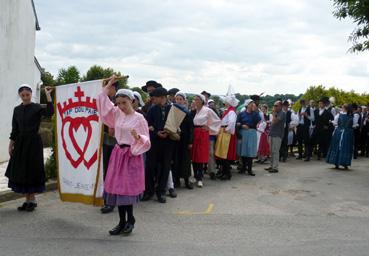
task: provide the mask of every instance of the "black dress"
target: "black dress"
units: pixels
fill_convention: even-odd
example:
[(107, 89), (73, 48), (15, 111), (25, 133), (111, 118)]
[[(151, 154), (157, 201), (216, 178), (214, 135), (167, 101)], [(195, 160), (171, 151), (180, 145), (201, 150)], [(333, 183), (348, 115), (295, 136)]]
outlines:
[(183, 121), (180, 126), (181, 132), (180, 139), (177, 144), (176, 150), (174, 155), (174, 159), (173, 170), (177, 178), (181, 178), (188, 179), (191, 175), (191, 152), (188, 147), (189, 145), (193, 143), (193, 119), (190, 113), (188, 113)]
[(9, 180), (8, 187), (17, 193), (27, 194), (30, 193), (42, 193), (45, 189), (45, 177), (43, 153), (43, 144), (41, 138), (38, 132), (42, 116), (52, 116), (54, 111), (52, 103), (47, 103), (47, 107), (43, 108), (40, 104), (32, 103), (27, 105), (22, 104), (14, 108), (12, 123), (12, 131), (10, 135), (11, 140), (15, 141), (14, 149), (7, 168), (5, 175)]

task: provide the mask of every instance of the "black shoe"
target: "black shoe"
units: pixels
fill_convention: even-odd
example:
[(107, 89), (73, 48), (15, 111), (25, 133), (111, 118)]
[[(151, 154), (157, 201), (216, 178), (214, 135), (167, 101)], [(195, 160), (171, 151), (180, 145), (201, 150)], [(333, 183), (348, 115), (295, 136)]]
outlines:
[(26, 209), (28, 206), (28, 202), (25, 202), (22, 204), (23, 205), (17, 208), (18, 211), (26, 211)]
[(134, 217), (133, 220), (129, 220), (125, 225), (123, 230), (123, 234), (127, 235), (131, 234), (134, 228), (135, 221)]
[(161, 203), (166, 203), (166, 196), (164, 195), (158, 194), (157, 197), (158, 202)]
[(269, 173), (276, 173), (280, 172), (276, 169), (273, 169), (269, 170)]
[(295, 159), (300, 160), (302, 159), (302, 156), (299, 156)]
[(194, 189), (193, 184), (187, 180), (186, 182), (185, 180), (185, 187), (190, 190)]
[(273, 168), (271, 167), (266, 167), (268, 168), (264, 168), (264, 170), (269, 171), (273, 170)]
[(174, 189), (169, 189), (169, 196), (172, 198), (176, 198), (177, 196), (177, 194)]
[(32, 202), (29, 202), (27, 205), (25, 210), (28, 212), (30, 212), (34, 211), (37, 206), (37, 204)]
[(241, 174), (245, 174), (246, 172), (247, 171), (243, 168), (239, 170), (238, 173)]
[(114, 206), (112, 206), (104, 205), (100, 210), (102, 214), (106, 214), (112, 212), (113, 212), (114, 208)]
[(310, 160), (309, 156), (308, 158), (305, 158), (304, 161), (306, 162), (310, 161)]
[(248, 175), (251, 176), (255, 176), (255, 173), (251, 171), (248, 171)]
[(216, 180), (216, 176), (215, 173), (211, 172), (210, 174), (209, 172), (210, 179), (212, 180)]
[(232, 175), (231, 177), (231, 175), (225, 175), (227, 174), (223, 175), (224, 176), (220, 177), (220, 180), (231, 180)]
[(110, 235), (120, 235), (123, 231), (126, 225), (126, 223), (120, 223), (111, 230), (109, 232)]
[(144, 193), (143, 198), (142, 196), (141, 201), (147, 201), (152, 200), (150, 199), (154, 196), (151, 194)]
[(221, 171), (218, 171), (215, 175), (216, 178), (220, 178), (225, 174)]

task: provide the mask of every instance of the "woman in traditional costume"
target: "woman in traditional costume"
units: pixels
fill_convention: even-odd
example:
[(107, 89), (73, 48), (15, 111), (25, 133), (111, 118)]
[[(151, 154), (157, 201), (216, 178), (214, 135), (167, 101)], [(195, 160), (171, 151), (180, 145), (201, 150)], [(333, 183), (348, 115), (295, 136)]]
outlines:
[(262, 132), (261, 133), (258, 151), (259, 162), (264, 164), (270, 155), (270, 147), (268, 139), (270, 128), (271, 115), (268, 114), (268, 106), (266, 105), (262, 105), (261, 109), (263, 117), (263, 120), (259, 123), (258, 127), (258, 131)]
[(243, 167), (240, 171), (240, 173), (245, 173), (247, 169), (247, 171), (250, 176), (255, 176), (252, 170), (253, 158), (257, 157), (257, 135), (256, 128), (261, 119), (260, 114), (255, 111), (256, 106), (253, 100), (249, 99), (245, 101), (245, 107), (246, 107), (245, 111), (241, 112), (238, 117), (237, 121), (237, 125), (241, 128), (240, 132), (242, 139), (241, 143), (239, 145), (238, 151), (238, 155), (242, 157)]
[(148, 124), (142, 114), (136, 112), (133, 108), (134, 95), (132, 91), (127, 89), (121, 89), (116, 92), (116, 106), (109, 100), (108, 93), (115, 79), (113, 76), (112, 78), (97, 98), (97, 107), (103, 122), (108, 126), (115, 129), (115, 136), (118, 143), (114, 148), (110, 158), (107, 174), (104, 184), (104, 198), (107, 205), (118, 206), (120, 220), (117, 226), (108, 232), (112, 235), (130, 234), (134, 228), (135, 220), (133, 213), (133, 205), (138, 203), (145, 189), (145, 176), (144, 169), (143, 154), (149, 150), (151, 145), (150, 142)]
[(203, 187), (203, 181), (202, 183), (204, 172), (205, 164), (207, 164), (209, 159), (209, 135), (217, 135), (219, 132), (221, 124), (221, 121), (215, 112), (211, 109), (205, 106), (205, 96), (199, 94), (194, 97), (194, 105), (196, 109), (196, 113), (193, 120), (194, 126), (194, 132), (192, 152), (192, 160), (195, 177), (198, 187)]
[[(176, 151), (174, 157), (173, 170), (175, 174), (176, 179), (175, 183), (178, 188), (180, 185), (180, 179), (184, 179), (185, 183), (185, 187), (188, 189), (193, 189), (193, 186), (189, 179), (191, 175), (191, 152), (193, 141), (193, 119), (189, 111), (187, 111), (186, 115), (182, 122), (180, 126), (180, 139), (177, 144)], [(186, 109), (187, 105), (186, 100), (186, 94), (180, 91), (175, 94), (175, 101), (177, 105), (183, 106), (183, 109)]]
[(22, 101), (22, 103), (14, 108), (12, 123), (12, 130), (10, 136), (9, 150), (10, 158), (5, 175), (9, 179), (8, 186), (12, 191), (25, 195), (25, 201), (22, 206), (18, 207), (18, 211), (25, 211), (32, 212), (37, 206), (35, 194), (45, 192), (45, 177), (43, 151), (43, 145), (40, 134), (38, 133), (42, 117), (51, 117), (54, 112), (51, 95), (52, 87), (45, 87), (45, 91), (47, 99), (47, 104), (45, 109), (39, 104), (32, 102), (32, 88), (26, 84), (22, 84), (18, 90), (18, 94)]
[(215, 151), (215, 156), (220, 159), (221, 167), (221, 171), (222, 175), (220, 177), (221, 180), (230, 180), (232, 175), (231, 174), (231, 163), (237, 159), (236, 148), (237, 150), (237, 139), (235, 131), (236, 123), (237, 119), (236, 108), (239, 102), (239, 100), (233, 95), (229, 95), (224, 98), (225, 110), (222, 117), (220, 134), (219, 134), (216, 142)]
[(330, 147), (326, 159), (327, 163), (334, 164), (337, 170), (341, 165), (347, 170), (349, 165), (350, 167), (353, 155), (353, 141), (354, 137), (353, 132), (353, 118), (352, 113), (349, 106), (345, 104), (340, 114), (336, 115), (335, 120), (332, 122), (337, 126), (334, 131), (333, 136), (331, 140)]

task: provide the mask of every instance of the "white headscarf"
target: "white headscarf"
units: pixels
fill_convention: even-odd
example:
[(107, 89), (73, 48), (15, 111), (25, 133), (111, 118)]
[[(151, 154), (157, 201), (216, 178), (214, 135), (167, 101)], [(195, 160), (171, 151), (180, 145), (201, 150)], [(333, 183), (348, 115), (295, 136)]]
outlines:
[(185, 100), (187, 99), (186, 96), (186, 94), (180, 91), (176, 93), (175, 96), (175, 97), (180, 96)]
[(139, 103), (139, 104), (141, 107), (145, 105), (139, 92), (135, 91), (133, 91), (133, 93), (134, 97), (138, 99)]
[(245, 102), (245, 107), (247, 107), (250, 103), (255, 102), (251, 99), (246, 99)]
[(223, 100), (224, 102), (229, 104), (229, 105), (233, 107), (237, 107), (238, 103), (239, 105), (239, 100), (233, 95), (228, 95), (224, 97)]
[(122, 95), (126, 96), (132, 100), (134, 100), (135, 99), (133, 91), (129, 89), (119, 89), (116, 93), (115, 97), (116, 95), (116, 97), (120, 95)]
[(17, 95), (18, 97), (17, 104), (20, 104), (22, 101), (20, 97), (19, 96), (19, 89), (23, 88), (24, 87), (30, 89), (32, 92), (32, 96), (31, 100), (32, 102), (36, 102), (36, 91), (33, 87), (28, 84), (22, 84), (18, 86)]
[(196, 94), (195, 96), (199, 97), (205, 105), (206, 102), (206, 99), (204, 95), (200, 94)]

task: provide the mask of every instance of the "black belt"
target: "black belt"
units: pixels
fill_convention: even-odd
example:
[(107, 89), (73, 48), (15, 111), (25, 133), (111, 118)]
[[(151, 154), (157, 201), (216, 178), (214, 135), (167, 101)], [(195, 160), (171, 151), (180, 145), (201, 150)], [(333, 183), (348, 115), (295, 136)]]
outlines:
[(225, 128), (229, 126), (228, 125), (225, 125), (221, 126), (221, 128)]
[(194, 128), (203, 128), (205, 126), (200, 126), (194, 125)]
[(119, 147), (122, 148), (130, 147), (130, 145), (126, 144), (120, 144)]

